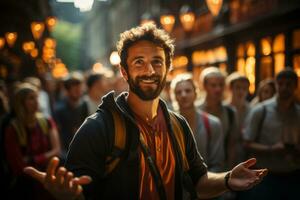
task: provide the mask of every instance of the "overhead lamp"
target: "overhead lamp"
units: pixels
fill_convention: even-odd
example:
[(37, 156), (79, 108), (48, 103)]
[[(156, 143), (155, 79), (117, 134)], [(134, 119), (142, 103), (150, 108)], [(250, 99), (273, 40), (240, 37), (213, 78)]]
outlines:
[(163, 14), (165, 15), (161, 15), (160, 20), (160, 22), (163, 27), (166, 31), (170, 33), (172, 30), (175, 23), (175, 19), (174, 15), (170, 14)]
[(32, 34), (35, 40), (36, 40), (40, 39), (44, 31), (45, 27), (44, 23), (42, 22), (38, 22), (36, 21), (31, 23), (31, 28)]
[(207, 3), (208, 8), (214, 17), (218, 16), (218, 15), (220, 11), (222, 6), (223, 0), (206, 0), (206, 5)]
[(48, 18), (47, 16), (46, 23), (47, 27), (49, 31), (52, 31), (55, 26), (57, 22), (57, 18), (53, 16), (49, 16)]
[(184, 30), (187, 31), (191, 31), (193, 28), (195, 21), (195, 15), (192, 11), (190, 7), (191, 6), (185, 5), (180, 9), (180, 20), (182, 24)]
[(7, 32), (5, 35), (6, 41), (9, 47), (13, 47), (16, 41), (18, 35), (17, 32)]

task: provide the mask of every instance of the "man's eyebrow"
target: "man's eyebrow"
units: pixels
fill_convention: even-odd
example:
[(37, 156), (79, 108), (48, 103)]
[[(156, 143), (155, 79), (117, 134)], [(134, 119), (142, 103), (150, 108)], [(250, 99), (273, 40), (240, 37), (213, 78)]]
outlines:
[(161, 56), (154, 56), (153, 58), (159, 59), (163, 60), (163, 57)]
[(137, 56), (135, 57), (134, 57), (130, 60), (132, 61), (143, 58), (143, 56)]

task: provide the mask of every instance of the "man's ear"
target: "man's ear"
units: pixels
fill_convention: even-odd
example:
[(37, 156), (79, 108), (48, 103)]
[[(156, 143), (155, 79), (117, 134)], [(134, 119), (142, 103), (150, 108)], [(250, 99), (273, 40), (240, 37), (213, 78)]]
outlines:
[(128, 76), (126, 71), (125, 68), (120, 65), (120, 72), (125, 80), (128, 81)]

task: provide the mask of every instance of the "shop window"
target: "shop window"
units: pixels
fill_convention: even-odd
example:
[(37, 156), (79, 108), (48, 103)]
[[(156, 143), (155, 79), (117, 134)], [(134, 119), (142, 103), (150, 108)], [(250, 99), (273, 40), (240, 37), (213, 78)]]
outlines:
[(261, 58), (260, 67), (260, 79), (263, 80), (269, 78), (271, 78), (273, 75), (272, 57), (270, 56), (266, 56)]
[(285, 65), (285, 53), (284, 55), (285, 47), (285, 38), (284, 34), (278, 34), (274, 39), (273, 44), (274, 62), (274, 69), (275, 75), (279, 72), (284, 69)]
[(192, 62), (195, 67), (199, 67), (201, 68), (215, 66), (215, 67), (219, 67), (222, 71), (227, 72), (227, 65), (226, 63), (228, 58), (227, 55), (227, 51), (225, 47), (223, 46), (219, 46), (213, 49), (203, 50), (194, 51), (192, 54)]
[(255, 57), (255, 46), (253, 42), (248, 42), (244, 45), (242, 44), (238, 45), (237, 52), (237, 57), (238, 55), (236, 70), (240, 73), (244, 75), (248, 78), (250, 82), (250, 86), (249, 89), (250, 93), (254, 93), (255, 89), (255, 65), (256, 61), (254, 55)]
[(300, 49), (300, 29), (298, 29), (294, 31), (293, 34), (293, 48), (296, 49)]
[(266, 56), (270, 55), (272, 50), (271, 45), (271, 38), (269, 37), (265, 38), (264, 37), (261, 41), (261, 51), (262, 55)]

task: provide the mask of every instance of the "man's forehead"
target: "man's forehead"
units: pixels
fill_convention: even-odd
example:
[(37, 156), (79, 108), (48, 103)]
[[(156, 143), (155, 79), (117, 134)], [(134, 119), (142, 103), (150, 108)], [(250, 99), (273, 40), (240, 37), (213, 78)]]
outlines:
[(145, 40), (140, 40), (142, 41), (139, 41), (132, 45), (129, 49), (130, 50), (142, 51), (145, 50), (151, 50), (156, 49), (154, 50), (162, 51), (164, 50), (160, 45), (156, 44), (153, 42)]

